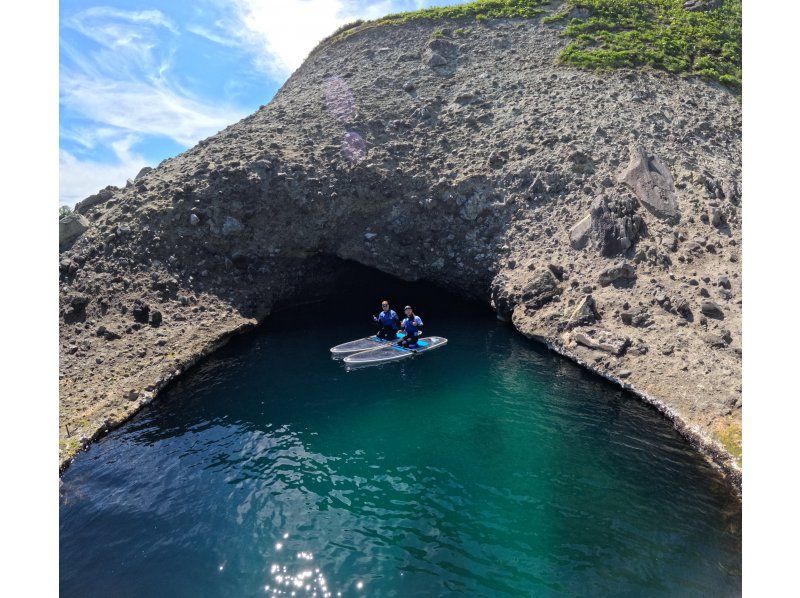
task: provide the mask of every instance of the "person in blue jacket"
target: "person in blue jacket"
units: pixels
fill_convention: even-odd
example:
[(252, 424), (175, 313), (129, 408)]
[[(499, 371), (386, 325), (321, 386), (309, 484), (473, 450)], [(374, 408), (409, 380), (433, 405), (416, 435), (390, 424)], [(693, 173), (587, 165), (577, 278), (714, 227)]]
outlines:
[(390, 309), (389, 302), (384, 300), (381, 305), (382, 310), (378, 315), (373, 317), (373, 320), (379, 324), (380, 328), (377, 334), (379, 338), (387, 340), (395, 340), (400, 321), (398, 316), (395, 311)]
[(413, 348), (417, 347), (418, 338), (422, 336), (422, 330), (423, 324), (422, 320), (419, 316), (415, 315), (411, 306), (408, 305), (404, 307), (405, 317), (401, 324), (401, 328), (406, 334), (404, 338), (398, 342), (399, 345), (404, 347)]

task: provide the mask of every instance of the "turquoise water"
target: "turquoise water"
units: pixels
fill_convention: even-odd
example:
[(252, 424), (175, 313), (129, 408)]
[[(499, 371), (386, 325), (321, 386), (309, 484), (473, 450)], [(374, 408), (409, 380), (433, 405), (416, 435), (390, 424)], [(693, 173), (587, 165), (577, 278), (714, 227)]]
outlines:
[[(489, 596), (725, 596), (741, 594), (741, 509), (715, 473), (658, 414), (635, 398), (520, 337), (482, 308), (454, 302), (441, 292), (377, 277), (357, 290), (342, 291), (349, 303), (317, 304), (275, 314), (264, 328), (236, 340), (170, 388), (160, 401), (78, 457), (62, 478), (60, 505), (60, 583), (62, 596), (271, 596), (431, 596), (454, 595)], [(397, 302), (413, 301), (429, 332), (450, 338), (447, 347), (405, 361), (348, 372), (328, 355), (329, 346), (371, 333), (369, 313), (389, 290)]]

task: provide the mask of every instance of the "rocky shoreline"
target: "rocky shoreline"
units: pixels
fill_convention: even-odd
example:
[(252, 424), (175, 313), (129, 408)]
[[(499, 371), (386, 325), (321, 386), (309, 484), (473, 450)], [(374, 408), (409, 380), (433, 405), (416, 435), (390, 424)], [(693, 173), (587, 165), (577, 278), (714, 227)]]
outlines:
[(138, 175), (124, 188), (107, 188), (78, 204), (75, 218), (63, 228), (60, 259), (61, 467), (81, 448), (149, 403), (164, 385), (235, 333), (262, 322), (276, 304), (314, 291), (343, 258), (411, 280), (426, 280), (492, 306), (521, 332), (652, 403), (740, 489), (741, 481), (741, 105), (735, 94), (719, 85), (648, 70), (587, 72), (561, 65), (556, 56), (565, 43), (558, 26), (528, 19), (460, 23), (424, 21), (365, 29), (315, 51), (267, 106), (188, 151)]

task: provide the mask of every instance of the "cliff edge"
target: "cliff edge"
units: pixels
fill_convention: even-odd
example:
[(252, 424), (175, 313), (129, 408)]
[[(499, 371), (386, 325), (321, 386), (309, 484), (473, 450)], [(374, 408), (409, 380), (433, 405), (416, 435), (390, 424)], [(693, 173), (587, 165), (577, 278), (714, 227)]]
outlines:
[(138, 175), (124, 188), (109, 187), (78, 204), (82, 230), (62, 246), (60, 257), (60, 455), (62, 466), (82, 447), (152, 400), (166, 383), (234, 333), (264, 320), (274, 306), (325, 280), (344, 258), (411, 280), (426, 279), (490, 304), (521, 332), (635, 392), (658, 407), (738, 485), (741, 476), (741, 105), (735, 92), (716, 82), (649, 69), (581, 70), (560, 59), (567, 44), (562, 25), (538, 18), (416, 20), (355, 29), (321, 44), (267, 106), (184, 153)]

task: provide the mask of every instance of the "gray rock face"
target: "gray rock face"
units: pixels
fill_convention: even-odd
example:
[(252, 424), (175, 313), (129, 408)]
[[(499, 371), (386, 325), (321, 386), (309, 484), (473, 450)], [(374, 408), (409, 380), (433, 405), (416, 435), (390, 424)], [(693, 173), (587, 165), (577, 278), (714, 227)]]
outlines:
[(532, 309), (538, 309), (550, 301), (561, 293), (561, 289), (556, 278), (549, 269), (538, 271), (534, 276), (525, 286), (522, 291), (522, 300), (526, 306)]
[(520, 299), (519, 295), (513, 288), (509, 282), (508, 277), (502, 274), (498, 274), (492, 282), (491, 287), (491, 304), (495, 309), (498, 319), (505, 321), (510, 320), (514, 308)]
[(618, 201), (611, 203), (602, 194), (593, 201), (591, 208), (590, 236), (603, 256), (610, 257), (624, 252), (634, 244), (645, 227), (644, 222), (640, 216), (634, 213), (635, 208), (633, 199), (628, 202)]
[(649, 156), (643, 147), (637, 146), (631, 148), (631, 159), (629, 165), (620, 176), (620, 181), (631, 187), (642, 204), (655, 215), (662, 219), (676, 220), (679, 216), (673, 178), (666, 166), (656, 156)]
[(634, 280), (636, 277), (636, 270), (634, 266), (626, 262), (622, 262), (610, 266), (601, 272), (598, 280), (601, 286), (607, 286), (613, 283), (630, 280)]
[(62, 247), (72, 242), (84, 233), (89, 227), (89, 221), (81, 214), (73, 213), (64, 217), (59, 220), (59, 243)]

